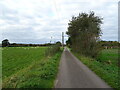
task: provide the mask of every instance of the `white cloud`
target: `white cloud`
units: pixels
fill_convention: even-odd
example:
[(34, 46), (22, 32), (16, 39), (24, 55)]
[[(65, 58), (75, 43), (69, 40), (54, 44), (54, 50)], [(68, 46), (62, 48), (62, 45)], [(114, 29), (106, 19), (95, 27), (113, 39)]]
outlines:
[[(26, 39), (27, 40), (31, 40), (29, 41), (35, 43), (38, 39), (41, 40), (41, 43), (49, 42), (51, 35), (54, 39), (54, 41), (61, 40), (61, 32), (66, 32), (67, 30), (68, 25), (67, 25), (69, 21), (73, 15), (77, 16), (78, 14), (82, 12), (86, 12), (95, 11), (96, 15), (103, 17), (103, 21), (104, 23), (102, 26), (103, 35), (102, 39), (107, 40), (117, 40), (118, 32), (117, 34), (117, 30), (118, 24), (117, 26), (118, 6), (118, 0), (97, 0), (99, 1), (93, 0), (1, 0), (0, 3), (0, 13), (1, 11), (0, 18), (0, 34), (2, 29), (2, 38), (0, 38), (0, 40), (2, 40), (6, 38), (13, 42), (16, 42), (18, 39), (18, 42)], [(27, 41), (23, 41), (27, 43), (29, 42)], [(43, 38), (44, 40), (44, 41), (42, 40)]]

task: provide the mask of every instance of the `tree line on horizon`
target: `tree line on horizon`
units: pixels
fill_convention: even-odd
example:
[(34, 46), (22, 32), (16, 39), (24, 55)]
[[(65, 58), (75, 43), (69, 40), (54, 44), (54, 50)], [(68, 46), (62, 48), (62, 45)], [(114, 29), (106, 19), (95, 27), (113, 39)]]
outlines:
[[(120, 47), (120, 43), (117, 41), (107, 41), (103, 40), (105, 41), (102, 40), (98, 42), (100, 44), (101, 48), (105, 49), (114, 48), (119, 48)], [(67, 41), (66, 40), (66, 44), (69, 48), (70, 47), (72, 43), (71, 42), (69, 37)]]
[(61, 46), (61, 42), (59, 42), (59, 41), (55, 43), (51, 43), (39, 44), (24, 44), (20, 43), (22, 44), (18, 43), (10, 43), (8, 39), (6, 39), (2, 41), (2, 45), (0, 46), (5, 47), (29, 47), (27, 46), (31, 47), (42, 46), (51, 46), (57, 43), (59, 43)]

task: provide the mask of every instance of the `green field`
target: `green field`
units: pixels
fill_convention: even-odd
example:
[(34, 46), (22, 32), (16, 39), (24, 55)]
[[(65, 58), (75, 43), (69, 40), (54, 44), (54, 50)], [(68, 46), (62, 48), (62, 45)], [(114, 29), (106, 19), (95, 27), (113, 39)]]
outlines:
[(45, 52), (47, 49), (47, 47), (4, 47), (6, 48), (2, 48), (2, 81), (3, 88), (32, 88), (30, 87), (37, 88), (51, 88), (53, 87), (55, 78), (57, 74), (59, 62), (61, 54), (61, 51), (52, 56), (45, 56)]
[(104, 63), (108, 63), (115, 66), (118, 65), (118, 49), (106, 49), (102, 50), (102, 51), (98, 57), (97, 56), (97, 60)]
[(105, 49), (103, 50), (102, 50), (100, 55), (98, 56), (96, 60), (91, 58), (87, 57), (74, 53), (80, 60), (92, 70), (99, 76), (108, 83), (111, 87), (116, 88), (120, 88), (119, 86), (118, 77), (118, 69), (120, 69), (118, 66), (118, 49)]

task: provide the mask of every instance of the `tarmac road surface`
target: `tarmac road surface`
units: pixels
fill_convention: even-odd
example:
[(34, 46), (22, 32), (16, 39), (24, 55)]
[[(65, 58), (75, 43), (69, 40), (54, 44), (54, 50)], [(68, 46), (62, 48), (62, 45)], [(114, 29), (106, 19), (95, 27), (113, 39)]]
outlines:
[(62, 54), (59, 68), (59, 72), (57, 78), (55, 82), (55, 88), (110, 88), (108, 89), (112, 88), (109, 86), (93, 72), (87, 67), (79, 60), (66, 48), (65, 48)]

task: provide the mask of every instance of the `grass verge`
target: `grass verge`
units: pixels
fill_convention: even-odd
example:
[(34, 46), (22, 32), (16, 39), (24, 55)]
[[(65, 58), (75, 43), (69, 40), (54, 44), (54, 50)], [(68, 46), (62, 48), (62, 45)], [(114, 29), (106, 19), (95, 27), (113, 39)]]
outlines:
[[(116, 51), (118, 50), (103, 50), (101, 55), (97, 57), (100, 59), (98, 60), (96, 60), (89, 57), (86, 57), (82, 55), (80, 55), (76, 53), (74, 53), (75, 56), (86, 65), (100, 77), (107, 83), (112, 87), (117, 89), (120, 88), (119, 84), (119, 80), (118, 69), (120, 69), (118, 66), (117, 61), (118, 63), (117, 56), (118, 58), (118, 53)], [(109, 62), (110, 60), (110, 64)]]

